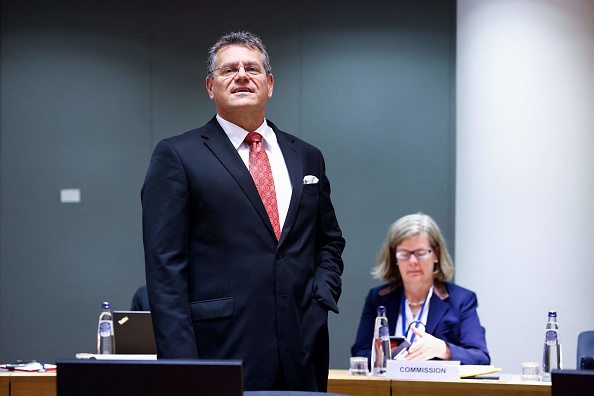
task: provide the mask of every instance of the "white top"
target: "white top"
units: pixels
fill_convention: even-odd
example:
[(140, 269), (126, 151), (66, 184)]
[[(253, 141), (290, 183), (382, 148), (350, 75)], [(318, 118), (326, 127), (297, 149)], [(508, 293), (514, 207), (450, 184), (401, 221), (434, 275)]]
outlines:
[[(405, 304), (405, 315), (406, 319), (405, 328), (407, 331), (411, 322), (419, 320), (421, 323), (418, 328), (424, 328), (427, 322), (427, 319), (430, 306), (430, 300), (433, 293), (433, 285), (429, 291), (425, 301), (425, 305), (422, 316), (419, 318), (418, 316), (414, 316), (408, 304)], [(399, 336), (403, 337), (405, 336), (402, 332), (402, 314), (403, 313), (399, 312), (398, 319), (395, 331), (395, 336)], [(409, 342), (414, 333), (410, 330), (406, 338)], [(415, 336), (415, 342), (419, 338)], [(412, 325), (416, 327), (416, 323)]]
[(281, 150), (274, 132), (264, 120), (263, 124), (254, 131), (247, 131), (240, 127), (230, 122), (225, 120), (217, 114), (217, 120), (227, 135), (248, 169), (249, 169), (249, 145), (243, 141), (249, 132), (256, 132), (262, 135), (263, 139), (263, 146), (269, 159), (273, 176), (277, 200), (281, 230), (284, 224), (290, 202), (292, 191), (292, 187), (288, 171)]

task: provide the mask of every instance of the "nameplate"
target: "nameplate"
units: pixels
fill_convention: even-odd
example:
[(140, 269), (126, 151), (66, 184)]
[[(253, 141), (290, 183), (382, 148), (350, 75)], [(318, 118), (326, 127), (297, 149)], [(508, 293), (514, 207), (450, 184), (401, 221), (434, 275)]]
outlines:
[(387, 360), (386, 377), (391, 379), (422, 380), (434, 380), (455, 381), (460, 379), (460, 361), (415, 361), (393, 360)]

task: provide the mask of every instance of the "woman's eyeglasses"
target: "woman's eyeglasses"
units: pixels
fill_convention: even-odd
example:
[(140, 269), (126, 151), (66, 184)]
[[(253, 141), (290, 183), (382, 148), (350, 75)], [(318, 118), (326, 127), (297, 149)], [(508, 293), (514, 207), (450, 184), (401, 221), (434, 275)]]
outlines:
[(406, 261), (410, 259), (413, 254), (418, 260), (422, 260), (428, 258), (433, 251), (432, 249), (418, 249), (413, 251), (403, 250), (397, 250), (395, 254), (396, 259), (404, 261)]

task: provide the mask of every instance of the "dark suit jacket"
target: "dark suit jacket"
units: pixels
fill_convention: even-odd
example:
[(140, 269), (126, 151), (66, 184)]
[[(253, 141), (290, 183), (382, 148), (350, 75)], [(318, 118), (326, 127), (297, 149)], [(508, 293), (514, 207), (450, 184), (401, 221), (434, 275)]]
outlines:
[(147, 285), (143, 285), (138, 288), (133, 297), (131, 305), (131, 311), (150, 311), (150, 307), (148, 299)]
[[(463, 364), (490, 364), (490, 357), (487, 349), (484, 330), (481, 325), (476, 311), (478, 304), (475, 293), (451, 283), (440, 283), (435, 285), (433, 294), (430, 301), (426, 327), (426, 332), (446, 342), (451, 349), (453, 361), (459, 361)], [(394, 288), (389, 283), (371, 289), (366, 299), (359, 325), (356, 340), (351, 349), (352, 356), (366, 356), (370, 359), (372, 341), (377, 307), (382, 305), (386, 307), (386, 314), (391, 334), (395, 334), (395, 330), (400, 310), (402, 287)]]
[[(292, 184), (292, 195), (281, 238), (277, 241), (265, 209), (249, 171), (218, 122), (215, 117), (205, 126), (162, 141), (155, 148), (142, 190), (143, 226), (147, 283), (159, 358), (243, 359), (246, 390), (270, 389), (281, 364), (290, 389), (303, 390), (325, 390), (327, 385), (328, 353), (327, 310), (338, 312), (337, 302), (341, 293), (342, 253), (344, 242), (330, 198), (330, 187), (322, 154), (318, 149), (295, 137), (279, 130), (271, 123), (284, 157)], [(315, 175), (320, 183), (303, 185), (305, 175)]]

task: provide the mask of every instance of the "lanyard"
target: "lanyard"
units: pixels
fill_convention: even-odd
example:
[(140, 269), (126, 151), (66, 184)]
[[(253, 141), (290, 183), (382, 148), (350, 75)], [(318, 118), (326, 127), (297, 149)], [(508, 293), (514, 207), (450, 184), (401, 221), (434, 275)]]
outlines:
[[(402, 329), (402, 333), (405, 338), (407, 334), (406, 327), (406, 300), (404, 292), (404, 287), (402, 291), (401, 303), (401, 307)], [(423, 312), (428, 299), (429, 294), (428, 294), (417, 317), (418, 319), (422, 319)], [(414, 332), (409, 342), (412, 344), (414, 340), (416, 334)], [(420, 320), (417, 320), (416, 323), (415, 328), (419, 328)]]

